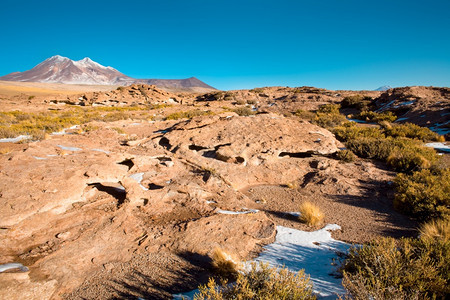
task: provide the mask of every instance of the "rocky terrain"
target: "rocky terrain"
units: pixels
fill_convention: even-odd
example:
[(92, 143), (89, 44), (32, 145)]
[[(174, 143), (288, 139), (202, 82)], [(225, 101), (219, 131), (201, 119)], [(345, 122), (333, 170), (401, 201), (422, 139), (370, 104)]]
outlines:
[[(416, 102), (402, 106), (412, 108), (401, 112), (411, 118), (424, 114), (433, 118), (449, 108), (448, 89), (417, 87), (375, 92), (330, 91), (308, 87), (297, 88), (275, 87), (202, 94), (174, 94), (149, 85), (133, 85), (108, 91), (86, 92), (77, 94), (30, 97), (26, 94), (1, 98), (3, 110), (46, 111), (50, 109), (70, 112), (71, 108), (122, 107), (143, 107), (149, 110), (153, 117), (136, 119), (131, 116), (115, 121), (91, 120), (89, 131), (84, 125), (63, 134), (48, 135), (43, 140), (18, 143), (0, 142), (0, 264), (19, 263), (29, 269), (12, 269), (0, 274), (0, 299), (109, 299), (141, 297), (147, 299), (170, 299), (172, 294), (192, 289), (211, 275), (210, 254), (218, 246), (242, 260), (254, 258), (264, 246), (274, 241), (277, 225), (309, 231), (316, 229), (302, 223), (289, 212), (297, 212), (301, 202), (310, 201), (321, 207), (325, 215), (325, 224), (337, 223), (343, 229), (333, 232), (333, 238), (352, 243), (363, 243), (379, 236), (410, 236), (416, 234), (416, 223), (392, 208), (392, 181), (395, 174), (380, 162), (358, 158), (354, 162), (344, 163), (336, 158), (336, 153), (344, 147), (330, 131), (292, 115), (297, 110), (317, 110), (322, 104), (340, 103), (344, 97), (359, 94), (372, 97), (380, 111), (394, 109), (415, 95)], [(194, 110), (201, 113), (182, 114)]]
[(376, 99), (376, 103), (377, 111), (391, 111), (400, 117), (397, 122), (403, 123), (408, 122), (431, 128), (431, 129), (444, 135), (450, 133), (450, 88), (428, 87), (413, 86), (413, 87), (396, 88), (383, 93), (380, 97)]

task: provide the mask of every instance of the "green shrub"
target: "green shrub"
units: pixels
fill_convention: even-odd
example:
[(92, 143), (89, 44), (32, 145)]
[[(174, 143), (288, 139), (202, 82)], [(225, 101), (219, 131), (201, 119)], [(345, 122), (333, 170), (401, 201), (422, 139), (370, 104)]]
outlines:
[(347, 122), (347, 120), (345, 116), (338, 113), (337, 114), (333, 113), (322, 113), (318, 112), (317, 114), (316, 112), (316, 117), (314, 118), (313, 123), (319, 126), (326, 128), (332, 128), (343, 124)]
[(387, 112), (379, 113), (371, 111), (363, 111), (358, 114), (353, 116), (353, 118), (366, 121), (369, 122), (373, 122), (377, 123), (382, 121), (393, 122), (398, 118), (391, 112)]
[(356, 108), (360, 110), (368, 110), (372, 106), (373, 100), (371, 97), (359, 95), (351, 95), (353, 96), (348, 96), (343, 99), (340, 105), (344, 108)]
[(337, 152), (337, 154), (336, 155), (338, 159), (344, 162), (353, 162), (356, 158), (357, 156), (350, 150), (344, 150)]
[(320, 106), (318, 110), (318, 113), (337, 114), (340, 114), (339, 109), (342, 107), (338, 104), (326, 104), (321, 106)]
[(422, 140), (423, 141), (440, 141), (441, 139), (439, 135), (428, 128), (419, 126), (415, 124), (409, 123), (402, 124), (397, 124), (389, 128), (384, 128), (387, 135), (395, 137), (404, 137)]
[(426, 168), (430, 168), (438, 159), (436, 151), (432, 148), (425, 147), (418, 143), (414, 141), (408, 140), (402, 139), (404, 140), (395, 139), (397, 146), (393, 149), (389, 155), (386, 160), (387, 164), (395, 170), (399, 172), (410, 172), (415, 171)]
[(395, 179), (396, 189), (394, 204), (396, 208), (421, 220), (429, 220), (435, 218), (441, 218), (450, 217), (450, 168), (445, 169), (439, 169), (433, 170), (425, 169), (409, 175), (405, 174), (398, 174)]
[(426, 299), (445, 298), (450, 292), (450, 263), (450, 244), (438, 240), (406, 239), (395, 240), (391, 238), (382, 238), (369, 244), (361, 246), (356, 246), (350, 249), (343, 268), (344, 278), (343, 282), (353, 299)]
[(333, 132), (337, 138), (341, 141), (345, 142), (353, 140), (360, 138), (371, 138), (384, 139), (385, 135), (381, 129), (373, 127), (362, 127), (353, 122), (348, 122), (340, 126), (333, 128)]
[(248, 116), (256, 114), (256, 112), (251, 109), (247, 107), (239, 107), (233, 110), (233, 111), (239, 115), (240, 116)]
[(311, 122), (312, 121), (315, 119), (316, 114), (310, 111), (306, 111), (301, 109), (297, 109), (294, 114), (301, 119), (306, 120)]
[(351, 139), (347, 141), (346, 145), (348, 149), (352, 151), (360, 157), (365, 158), (369, 158), (381, 160), (385, 161), (389, 156), (394, 149), (395, 145), (392, 139), (386, 139), (388, 138), (381, 139), (370, 137), (363, 137), (361, 138)]
[(342, 125), (348, 121), (344, 115), (340, 114), (339, 110), (341, 105), (335, 104), (328, 104), (320, 106), (312, 123), (325, 128), (331, 128)]
[(250, 271), (243, 273), (239, 273), (235, 284), (231, 285), (226, 281), (222, 281), (220, 286), (216, 283), (214, 279), (210, 278), (208, 284), (199, 287), (199, 293), (194, 296), (194, 300), (200, 300), (204, 299), (213, 300), (239, 299), (243, 300), (260, 299), (297, 299), (312, 300), (317, 298), (313, 294), (312, 287), (309, 282), (309, 278), (304, 274), (303, 270), (296, 274), (291, 272), (285, 268), (281, 269), (271, 268), (266, 264), (262, 263), (258, 265), (253, 263)]
[(360, 157), (367, 158), (376, 159), (384, 161), (395, 170), (401, 172), (410, 172), (431, 167), (438, 159), (437, 153), (434, 149), (425, 147), (420, 141), (402, 138), (394, 138), (390, 137), (386, 138), (369, 136), (370, 137), (362, 137), (358, 138), (356, 132), (361, 132), (361, 136), (368, 135), (377, 135), (376, 131), (355, 129), (354, 131), (338, 131), (337, 135), (347, 138), (346, 145), (348, 149), (352, 151)]

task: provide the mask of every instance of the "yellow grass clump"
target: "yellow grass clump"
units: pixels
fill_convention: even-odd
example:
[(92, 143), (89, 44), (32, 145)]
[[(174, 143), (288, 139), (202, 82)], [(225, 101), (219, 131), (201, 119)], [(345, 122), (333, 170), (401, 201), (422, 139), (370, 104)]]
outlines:
[(300, 215), (299, 220), (311, 226), (317, 226), (323, 223), (324, 217), (325, 217), (319, 207), (315, 205), (310, 202), (305, 202), (301, 204), (300, 209)]
[(438, 239), (446, 243), (450, 241), (450, 220), (448, 219), (440, 219), (436, 220), (433, 220), (427, 223), (423, 224), (419, 230), (421, 235), (422, 240), (423, 239)]
[(212, 261), (212, 265), (216, 272), (220, 275), (224, 277), (228, 277), (235, 278), (237, 275), (240, 268), (240, 263), (233, 257), (220, 248), (215, 248), (213, 252), (211, 257)]

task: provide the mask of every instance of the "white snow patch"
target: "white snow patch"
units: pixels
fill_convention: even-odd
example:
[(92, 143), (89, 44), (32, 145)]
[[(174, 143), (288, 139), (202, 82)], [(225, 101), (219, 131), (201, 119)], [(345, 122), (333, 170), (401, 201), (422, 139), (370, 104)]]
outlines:
[(72, 130), (76, 129), (80, 127), (79, 125), (75, 125), (73, 126), (72, 126), (68, 128), (66, 128), (58, 132), (53, 132), (50, 134), (55, 135), (60, 135), (71, 134), (66, 132), (68, 131), (66, 130)]
[(72, 151), (79, 151), (83, 150), (81, 148), (73, 147), (68, 147), (60, 145), (56, 145), (63, 150)]
[(384, 105), (377, 110), (375, 111), (377, 112), (390, 108), (395, 101), (396, 100), (393, 100), (388, 103)]
[(230, 215), (244, 214), (255, 213), (259, 212), (259, 210), (253, 209), (242, 211), (240, 211), (238, 212), (225, 210), (219, 209), (218, 208), (217, 213), (222, 214), (232, 214)]
[(21, 270), (19, 271), (25, 272), (29, 270), (27, 267), (22, 265), (23, 264), (17, 263), (8, 263), (0, 265), (0, 273), (11, 269), (15, 269), (17, 268)]
[(408, 119), (408, 117), (402, 117), (404, 118), (399, 118), (394, 121), (396, 122), (403, 121)]
[(294, 272), (304, 269), (306, 274), (308, 274), (313, 285), (314, 292), (318, 293), (322, 299), (335, 299), (337, 294), (344, 294), (345, 290), (342, 285), (340, 279), (330, 274), (336, 273), (336, 267), (332, 265), (334, 259), (338, 260), (338, 253), (346, 253), (350, 247), (349, 244), (332, 239), (330, 230), (338, 230), (342, 227), (336, 224), (329, 224), (322, 229), (312, 232), (307, 232), (281, 226), (277, 226), (277, 233), (275, 242), (264, 247), (264, 251), (253, 261), (259, 261), (266, 262), (272, 266), (285, 267)]
[(348, 121), (358, 123), (368, 124), (368, 122), (363, 120), (355, 119), (347, 118)]
[(142, 189), (144, 190), (148, 190), (148, 188), (147, 188), (141, 184), (141, 182), (143, 179), (143, 177), (144, 173), (142, 172), (140, 173), (136, 173), (129, 176), (132, 179), (139, 183)]
[(448, 128), (439, 128), (442, 126), (446, 125), (450, 123), (450, 120), (447, 121), (442, 123), (438, 123), (434, 124), (434, 126), (428, 128), (431, 130), (439, 134), (440, 135), (445, 135), (449, 133), (450, 133), (450, 129)]
[(301, 213), (299, 212), (287, 212), (286, 214), (290, 215), (297, 218), (301, 216)]
[(405, 106), (413, 104), (416, 100), (411, 100), (413, 101), (404, 102), (399, 104), (393, 107), (395, 108), (402, 107), (400, 106)]
[(92, 151), (101, 152), (106, 154), (110, 154), (110, 152), (106, 150), (100, 149), (92, 149)]
[(35, 156), (32, 156), (37, 160), (46, 160), (47, 158)]
[(14, 143), (19, 142), (23, 140), (31, 139), (31, 136), (27, 135), (20, 135), (20, 136), (13, 138), (4, 138), (0, 139), (0, 142), (9, 142)]
[(434, 142), (432, 143), (426, 143), (425, 146), (433, 148), (439, 151), (446, 152), (450, 152), (450, 146), (440, 142)]

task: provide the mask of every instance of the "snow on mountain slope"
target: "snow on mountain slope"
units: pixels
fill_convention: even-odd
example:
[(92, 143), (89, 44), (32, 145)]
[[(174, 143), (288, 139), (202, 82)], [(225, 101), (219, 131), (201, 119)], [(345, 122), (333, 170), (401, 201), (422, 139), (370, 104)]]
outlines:
[(0, 80), (10, 81), (33, 82), (58, 83), (69, 84), (104, 85), (128, 85), (136, 83), (154, 84), (163, 88), (173, 88), (180, 89), (197, 87), (211, 90), (215, 90), (214, 88), (193, 77), (186, 79), (169, 80), (161, 79), (135, 79), (128, 76), (111, 67), (106, 67), (94, 61), (87, 57), (78, 61), (74, 61), (66, 57), (56, 55), (47, 59), (33, 68), (23, 72), (13, 72), (0, 78)]

